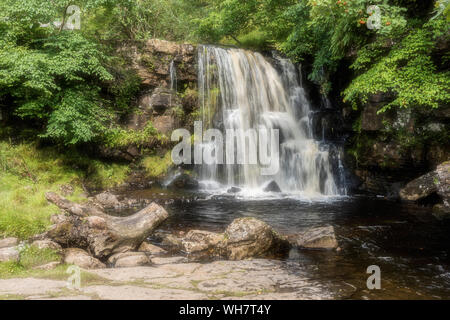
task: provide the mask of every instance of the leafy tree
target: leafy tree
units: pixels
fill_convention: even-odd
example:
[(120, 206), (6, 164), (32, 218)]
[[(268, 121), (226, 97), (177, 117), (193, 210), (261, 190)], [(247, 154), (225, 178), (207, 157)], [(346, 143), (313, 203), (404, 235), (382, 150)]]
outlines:
[[(2, 18), (0, 24), (2, 36), (0, 40), (0, 99), (8, 104), (13, 113), (21, 118), (41, 122), (44, 127), (41, 137), (50, 138), (65, 144), (72, 144), (91, 141), (102, 132), (101, 102), (98, 85), (112, 80), (112, 76), (103, 65), (107, 59), (98, 44), (87, 38), (79, 31), (64, 30), (60, 27), (41, 27), (40, 22), (54, 21), (59, 16), (64, 17), (64, 13), (70, 2), (66, 1), (14, 0), (6, 0), (1, 3)], [(84, 3), (93, 6), (95, 2)]]

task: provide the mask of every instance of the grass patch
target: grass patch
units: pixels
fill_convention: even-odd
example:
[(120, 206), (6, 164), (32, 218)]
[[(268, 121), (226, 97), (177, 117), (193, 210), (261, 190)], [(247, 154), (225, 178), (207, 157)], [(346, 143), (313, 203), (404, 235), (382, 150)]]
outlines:
[(55, 261), (60, 261), (61, 257), (56, 251), (48, 248), (40, 249), (34, 246), (29, 246), (21, 251), (20, 263), (25, 269), (29, 269), (38, 266), (46, 264)]
[(106, 163), (84, 156), (72, 150), (61, 153), (54, 148), (37, 148), (34, 144), (24, 143), (13, 145), (8, 142), (0, 141), (0, 237), (14, 236), (22, 239), (26, 239), (33, 235), (43, 232), (50, 224), (49, 217), (60, 210), (55, 206), (51, 205), (46, 201), (44, 194), (49, 191), (60, 192), (61, 185), (71, 185), (74, 190), (73, 194), (67, 198), (78, 203), (86, 200), (84, 195), (83, 182), (93, 188), (100, 189), (112, 187), (125, 181), (128, 174), (128, 164)]
[[(50, 262), (57, 261), (61, 261), (61, 256), (54, 250), (46, 248), (44, 249), (40, 249), (34, 246), (27, 246), (21, 250), (20, 255), (20, 261), (18, 262), (15, 261), (3, 262), (0, 263), (0, 278), (7, 278), (14, 277), (31, 272), (31, 270), (35, 267), (46, 264)], [(39, 273), (42, 270), (33, 270)]]
[(173, 163), (171, 157), (171, 152), (169, 151), (163, 156), (157, 155), (147, 156), (142, 160), (142, 164), (146, 171), (147, 177), (153, 177), (157, 178), (162, 176), (166, 174), (172, 165)]

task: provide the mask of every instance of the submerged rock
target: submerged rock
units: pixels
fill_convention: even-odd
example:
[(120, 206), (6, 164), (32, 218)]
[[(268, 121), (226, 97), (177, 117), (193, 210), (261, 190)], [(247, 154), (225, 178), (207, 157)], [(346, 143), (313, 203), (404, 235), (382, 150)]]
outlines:
[(269, 182), (263, 189), (264, 192), (274, 192), (278, 193), (282, 192), (279, 186), (276, 181), (273, 180)]
[(338, 243), (335, 234), (334, 227), (330, 226), (325, 227), (312, 228), (298, 235), (294, 238), (293, 245), (303, 248), (320, 249), (338, 249)]
[(81, 249), (77, 248), (68, 248), (65, 251), (64, 263), (69, 264), (73, 264), (86, 269), (93, 269), (104, 268), (107, 266), (99, 260), (91, 256), (85, 251)]

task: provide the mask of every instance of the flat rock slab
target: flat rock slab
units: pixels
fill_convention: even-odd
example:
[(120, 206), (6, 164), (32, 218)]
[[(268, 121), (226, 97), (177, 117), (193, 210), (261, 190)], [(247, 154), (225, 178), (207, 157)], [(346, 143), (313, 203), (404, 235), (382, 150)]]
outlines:
[(93, 286), (83, 289), (83, 292), (97, 296), (101, 299), (110, 300), (202, 300), (208, 297), (204, 294), (192, 291), (166, 288), (155, 288), (136, 286), (126, 285), (124, 286), (117, 286), (113, 287), (109, 286)]
[(22, 278), (18, 279), (6, 279), (0, 280), (0, 295), (19, 295), (24, 296), (41, 295), (45, 295), (59, 292), (66, 287), (66, 281), (61, 281), (44, 279), (26, 278)]
[(331, 290), (318, 281), (302, 274), (300, 266), (287, 266), (286, 262), (274, 260), (255, 259), (239, 261), (217, 261), (209, 263), (180, 263), (124, 268), (95, 269), (88, 272), (105, 281), (84, 287), (79, 291), (67, 290), (65, 281), (61, 281), (38, 279), (20, 279), (0, 280), (0, 295), (20, 296), (26, 299), (37, 299), (54, 298), (63, 300), (70, 299), (115, 299), (124, 300), (135, 299), (139, 300), (146, 299), (155, 300), (159, 299), (176, 300), (233, 299), (330, 299), (351, 296), (351, 289), (340, 293), (339, 297), (333, 295)]

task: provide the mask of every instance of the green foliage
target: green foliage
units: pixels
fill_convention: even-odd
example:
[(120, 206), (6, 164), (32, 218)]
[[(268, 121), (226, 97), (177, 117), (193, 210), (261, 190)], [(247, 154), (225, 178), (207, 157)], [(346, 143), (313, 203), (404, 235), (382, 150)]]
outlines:
[(0, 27), (2, 34), (0, 41), (0, 100), (4, 100), (11, 105), (15, 114), (21, 118), (39, 122), (45, 126), (42, 136), (67, 145), (91, 141), (99, 135), (103, 128), (103, 113), (98, 85), (114, 79), (103, 65), (107, 58), (95, 42), (83, 36), (81, 32), (61, 30), (53, 27), (43, 28), (39, 26), (39, 21), (52, 21), (67, 7), (68, 1), (43, 1), (5, 0), (0, 5), (1, 16)]
[(381, 92), (389, 93), (393, 95), (392, 101), (385, 105), (379, 112), (383, 112), (392, 107), (406, 107), (419, 106), (436, 108), (450, 100), (450, 93), (448, 89), (450, 85), (450, 73), (447, 69), (439, 71), (440, 66), (436, 64), (431, 55), (437, 40), (448, 32), (448, 26), (443, 18), (429, 21), (423, 26), (417, 27), (411, 31), (400, 41), (392, 46), (388, 52), (382, 47), (383, 43), (373, 43), (360, 50), (357, 58), (352, 68), (359, 71), (363, 71), (350, 85), (344, 92), (344, 99), (352, 103), (355, 109), (359, 105), (366, 103), (369, 96)]

